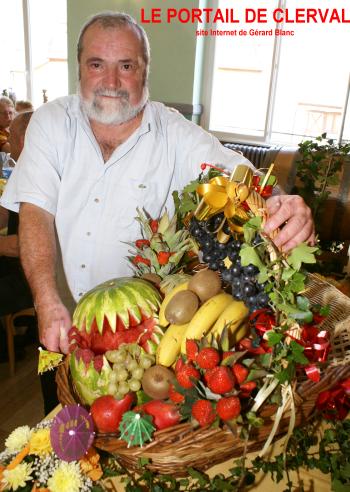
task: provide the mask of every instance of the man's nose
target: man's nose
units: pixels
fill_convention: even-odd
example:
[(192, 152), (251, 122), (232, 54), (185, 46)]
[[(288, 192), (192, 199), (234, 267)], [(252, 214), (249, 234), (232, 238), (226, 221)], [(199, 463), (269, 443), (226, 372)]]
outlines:
[(109, 68), (105, 73), (104, 82), (107, 87), (111, 89), (117, 89), (119, 88), (121, 84), (120, 80), (120, 76), (118, 68)]

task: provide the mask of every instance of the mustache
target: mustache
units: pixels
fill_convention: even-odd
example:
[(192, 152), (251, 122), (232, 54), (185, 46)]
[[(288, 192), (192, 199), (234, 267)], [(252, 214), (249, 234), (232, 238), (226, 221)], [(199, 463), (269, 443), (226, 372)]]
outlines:
[(115, 90), (104, 88), (99, 88), (101, 89), (96, 89), (94, 92), (95, 96), (99, 96), (116, 97), (122, 98), (126, 100), (129, 100), (129, 92), (125, 90)]

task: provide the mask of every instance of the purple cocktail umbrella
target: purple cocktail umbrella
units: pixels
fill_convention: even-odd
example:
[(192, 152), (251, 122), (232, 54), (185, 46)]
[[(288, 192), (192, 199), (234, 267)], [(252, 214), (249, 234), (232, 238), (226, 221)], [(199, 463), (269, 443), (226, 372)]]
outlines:
[(94, 438), (94, 429), (92, 417), (84, 408), (79, 405), (67, 405), (55, 417), (51, 427), (50, 435), (52, 448), (60, 459), (68, 462), (78, 460), (83, 457), (90, 447)]

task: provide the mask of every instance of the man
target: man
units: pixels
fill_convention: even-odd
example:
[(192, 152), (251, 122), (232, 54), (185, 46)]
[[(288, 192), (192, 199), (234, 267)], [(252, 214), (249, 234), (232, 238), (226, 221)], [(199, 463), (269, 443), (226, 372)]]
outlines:
[(8, 143), (9, 133), (9, 129), (11, 122), (15, 116), (15, 110), (14, 105), (11, 99), (3, 95), (0, 99), (0, 152), (4, 152), (9, 153), (10, 151), (10, 144)]
[[(34, 306), (30, 290), (22, 270), (19, 259), (18, 236), (18, 214), (8, 210), (0, 206), (0, 229), (7, 228), (7, 235), (0, 237), (0, 316)], [(17, 161), (23, 147), (25, 133), (33, 112), (19, 114), (12, 122), (9, 129), (9, 136), (8, 140), (11, 147), (11, 157)]]
[[(79, 95), (66, 97), (44, 105), (37, 110), (29, 128), (24, 151), (6, 189), (2, 203), (9, 208), (15, 208), (20, 202), (20, 244), (22, 263), (33, 293), (38, 316), (41, 342), (50, 350), (67, 352), (68, 346), (66, 334), (71, 325), (71, 319), (57, 292), (55, 277), (55, 225), (61, 246), (64, 266), (70, 288), (76, 300), (92, 287), (109, 278), (130, 274), (125, 258), (129, 247), (124, 242), (135, 240), (138, 235), (138, 224), (134, 219), (136, 207), (144, 208), (154, 217), (158, 217), (165, 206), (172, 208), (171, 191), (182, 188), (199, 174), (201, 162), (219, 163), (230, 168), (241, 163), (251, 164), (246, 159), (221, 145), (218, 140), (160, 103), (148, 102), (149, 44), (144, 30), (128, 14), (104, 13), (94, 17), (83, 27), (78, 44), (79, 76), (80, 80)], [(280, 197), (270, 201), (271, 219), (267, 225), (270, 230), (289, 222), (275, 241), (287, 248), (303, 240), (314, 241), (313, 228), (310, 211), (299, 197)]]

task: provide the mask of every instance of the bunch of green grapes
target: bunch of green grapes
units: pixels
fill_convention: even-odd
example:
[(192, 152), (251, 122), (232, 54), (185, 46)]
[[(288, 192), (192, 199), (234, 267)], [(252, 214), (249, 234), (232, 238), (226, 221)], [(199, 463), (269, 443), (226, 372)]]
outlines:
[(145, 370), (155, 364), (155, 357), (151, 354), (146, 353), (138, 344), (134, 343), (132, 344), (122, 344), (118, 349), (107, 351), (105, 355), (108, 361), (112, 364), (113, 370), (111, 374), (108, 389), (108, 393), (121, 400), (128, 392), (135, 392), (141, 389), (141, 380)]

